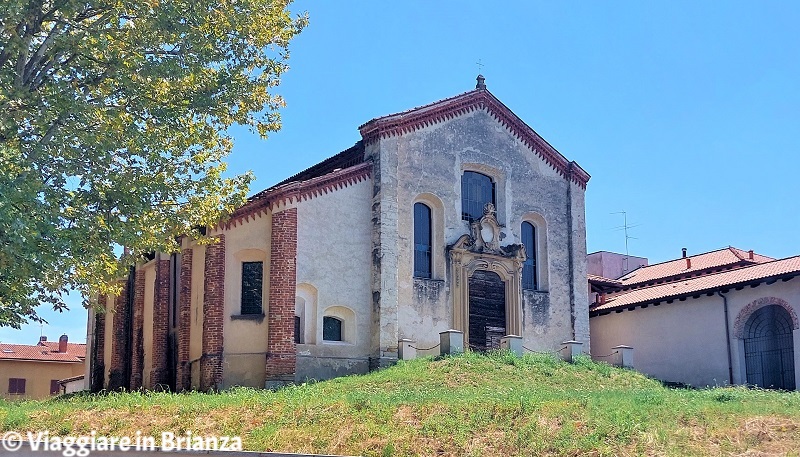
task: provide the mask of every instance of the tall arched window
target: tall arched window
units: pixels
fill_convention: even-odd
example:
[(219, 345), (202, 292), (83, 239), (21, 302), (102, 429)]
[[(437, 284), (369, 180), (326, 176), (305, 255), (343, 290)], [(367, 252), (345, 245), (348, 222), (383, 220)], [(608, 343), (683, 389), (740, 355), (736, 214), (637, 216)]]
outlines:
[(528, 222), (523, 222), (521, 229), (522, 244), (524, 245), (527, 257), (523, 265), (522, 282), (523, 289), (530, 289), (534, 290), (538, 289), (537, 273), (536, 268), (536, 254), (537, 250), (536, 241), (536, 229), (534, 225)]
[(428, 206), (422, 203), (414, 203), (414, 277), (425, 278), (432, 278), (432, 239), (431, 210)]
[(483, 208), (486, 203), (491, 203), (496, 206), (495, 195), (495, 184), (489, 176), (477, 172), (469, 171), (465, 171), (462, 176), (462, 219), (471, 222), (480, 219), (483, 215)]

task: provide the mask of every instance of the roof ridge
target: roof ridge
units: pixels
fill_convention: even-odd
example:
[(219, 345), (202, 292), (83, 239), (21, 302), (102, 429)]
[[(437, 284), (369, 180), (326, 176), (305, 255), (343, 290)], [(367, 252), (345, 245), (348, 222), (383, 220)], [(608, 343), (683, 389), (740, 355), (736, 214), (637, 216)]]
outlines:
[(701, 256), (718, 252), (722, 252), (726, 250), (729, 250), (730, 246), (722, 248), (716, 249), (709, 251), (692, 255), (685, 257), (680, 257), (655, 263), (650, 264), (641, 266), (636, 269), (629, 272), (622, 276), (624, 277), (637, 270), (662, 265), (668, 263), (682, 260), (686, 258), (693, 258)]
[(488, 89), (474, 89), (453, 96), (437, 100), (436, 101), (401, 111), (373, 118), (362, 124), (357, 128), (360, 130), (371, 123), (393, 117), (401, 116), (416, 111), (425, 109), (441, 103), (449, 102), (464, 96), (483, 91), (488, 92)]
[[(640, 283), (641, 286), (613, 293), (608, 295), (617, 297), (634, 292), (686, 281), (692, 281), (712, 277), (718, 275), (732, 273), (752, 268), (759, 267), (779, 262), (800, 258), (800, 254), (793, 256), (779, 259), (775, 259), (768, 261), (759, 263), (757, 262), (750, 262), (740, 268), (718, 271), (713, 271), (700, 276), (689, 277), (674, 281), (664, 282), (657, 284)], [(714, 253), (718, 251), (710, 251)]]
[(736, 251), (742, 251), (739, 249), (729, 245), (728, 248), (733, 254), (741, 260), (748, 260), (750, 259), (746, 259), (738, 252)]

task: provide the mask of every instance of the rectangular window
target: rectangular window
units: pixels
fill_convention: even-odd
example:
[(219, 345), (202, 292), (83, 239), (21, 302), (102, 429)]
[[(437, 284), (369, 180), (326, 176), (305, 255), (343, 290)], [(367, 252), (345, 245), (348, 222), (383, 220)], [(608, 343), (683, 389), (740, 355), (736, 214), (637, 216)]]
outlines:
[(57, 395), (59, 394), (61, 390), (61, 386), (59, 380), (51, 380), (50, 389), (50, 394), (53, 395)]
[(26, 379), (20, 378), (10, 378), (9, 381), (8, 394), (26, 394)]
[(323, 319), (323, 340), (328, 341), (342, 341), (342, 321), (336, 317), (325, 316)]
[(262, 314), (263, 267), (263, 262), (242, 262), (242, 280), (241, 303), (241, 314), (245, 315)]
[(298, 316), (294, 316), (294, 339), (296, 344), (301, 344), (303, 343), (302, 339), (301, 328), (301, 318)]

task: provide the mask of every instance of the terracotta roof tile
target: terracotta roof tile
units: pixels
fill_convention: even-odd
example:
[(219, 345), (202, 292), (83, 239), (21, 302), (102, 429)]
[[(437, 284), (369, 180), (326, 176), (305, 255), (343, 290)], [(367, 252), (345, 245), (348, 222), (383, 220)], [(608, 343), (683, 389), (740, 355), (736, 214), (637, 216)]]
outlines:
[[(753, 259), (749, 259), (749, 252), (731, 247), (696, 255), (641, 267), (618, 279), (626, 286), (648, 283), (673, 277), (701, 272), (711, 269), (733, 267), (737, 264), (761, 263), (776, 260), (769, 257), (754, 253)], [(687, 259), (690, 259), (691, 267), (687, 268)]]
[(603, 285), (622, 286), (622, 282), (618, 280), (590, 274), (587, 274), (587, 279), (591, 282), (598, 283)]
[(599, 311), (612, 310), (632, 306), (716, 291), (755, 281), (781, 277), (791, 277), (800, 275), (800, 255), (789, 258), (751, 265), (740, 268), (684, 280), (626, 291), (615, 294), (607, 295), (605, 303), (591, 308), (593, 314)]
[(83, 362), (86, 355), (86, 345), (79, 343), (67, 343), (67, 352), (62, 353), (58, 352), (58, 342), (53, 342), (45, 342), (35, 345), (25, 345), (0, 343), (0, 360), (23, 360), (46, 361), (69, 362)]

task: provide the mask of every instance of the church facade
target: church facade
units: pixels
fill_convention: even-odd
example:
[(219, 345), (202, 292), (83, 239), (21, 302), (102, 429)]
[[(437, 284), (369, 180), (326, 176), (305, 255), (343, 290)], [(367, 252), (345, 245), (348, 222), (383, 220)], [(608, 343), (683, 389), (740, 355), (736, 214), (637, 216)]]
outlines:
[(411, 339), (421, 355), (438, 354), (439, 332), (451, 329), (463, 331), (465, 344), (477, 351), (496, 348), (502, 335), (520, 335), (529, 351), (556, 351), (569, 339), (589, 343), (584, 193), (590, 175), (551, 146), (486, 89), (482, 76), (475, 90), (408, 111), (371, 120), (359, 128), (361, 139), (352, 147), (250, 198), (229, 220), (207, 231), (211, 244), (184, 239), (181, 254), (157, 254), (153, 260), (137, 267), (120, 296), (106, 298), (107, 312), (91, 316), (94, 389), (168, 386), (175, 390), (224, 388), (236, 385), (260, 387), (367, 372), (396, 362), (399, 340)]

